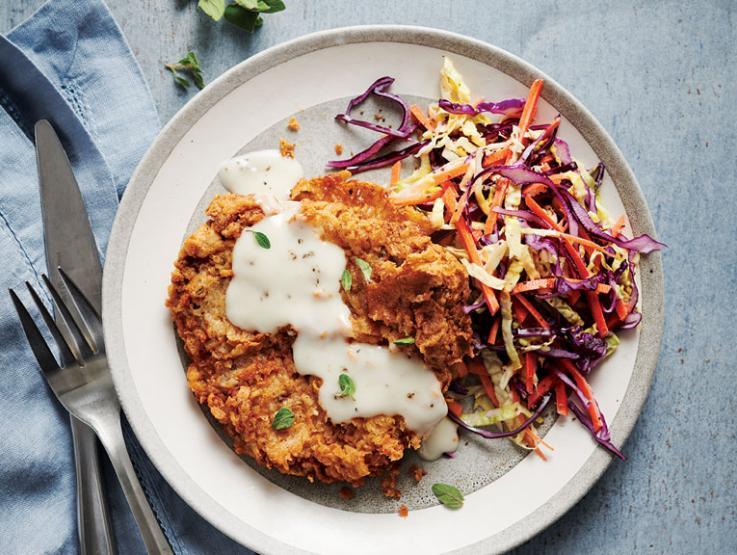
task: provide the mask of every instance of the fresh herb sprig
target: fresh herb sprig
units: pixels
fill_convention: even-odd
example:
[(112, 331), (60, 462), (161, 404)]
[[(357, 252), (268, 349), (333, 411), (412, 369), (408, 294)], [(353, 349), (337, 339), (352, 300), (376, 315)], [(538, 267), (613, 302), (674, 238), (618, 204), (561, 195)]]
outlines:
[(282, 406), (275, 414), (272, 421), (272, 428), (276, 430), (281, 430), (286, 429), (292, 426), (294, 422), (295, 417), (292, 411), (288, 408)]
[[(196, 55), (193, 51), (189, 51), (184, 57), (177, 62), (165, 64), (165, 68), (172, 73), (174, 79), (177, 84), (186, 89), (193, 83), (199, 90), (203, 89), (205, 85), (199, 61)], [(192, 80), (190, 81), (187, 76)]]
[(432, 491), (440, 502), (449, 509), (458, 509), (463, 506), (464, 498), (462, 493), (454, 486), (442, 483), (436, 483), (432, 485)]
[(356, 390), (356, 385), (351, 376), (346, 373), (342, 373), (339, 377), (338, 382), (340, 389), (340, 393), (336, 394), (336, 398), (354, 398)]
[(346, 268), (343, 272), (341, 278), (341, 284), (343, 288), (346, 292), (350, 292), (352, 285), (352, 276), (349, 270)]
[(366, 283), (370, 283), (372, 274), (372, 268), (369, 263), (364, 260), (360, 258), (356, 257), (354, 260), (356, 264), (362, 273)]
[(399, 345), (408, 345), (415, 344), (416, 341), (414, 337), (404, 337), (406, 338), (401, 338), (393, 341), (394, 344)]
[(261, 14), (275, 13), (285, 9), (285, 3), (281, 0), (234, 0), (226, 5), (226, 0), (198, 0), (198, 7), (205, 13), (214, 20), (218, 21), (224, 17), (226, 21), (242, 29), (252, 32), (263, 25), (263, 21)]

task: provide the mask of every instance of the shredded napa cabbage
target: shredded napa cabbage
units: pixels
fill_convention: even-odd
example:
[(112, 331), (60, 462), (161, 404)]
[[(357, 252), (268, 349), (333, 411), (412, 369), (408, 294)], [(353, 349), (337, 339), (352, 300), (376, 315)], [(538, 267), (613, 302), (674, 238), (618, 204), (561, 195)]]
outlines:
[(445, 206), (444, 202), (442, 198), (438, 198), (434, 201), (432, 210), (430, 214), (430, 221), (432, 225), (435, 229), (439, 229), (443, 227), (444, 223), (444, 210)]
[(484, 264), (484, 268), (487, 272), (492, 273), (495, 271), (499, 264), (507, 253), (507, 242), (504, 240), (500, 240), (493, 244), (485, 246), (480, 250), (479, 254), (481, 259)]
[(440, 85), (441, 97), (456, 103), (469, 103), (471, 99), (470, 90), (464, 81), (460, 73), (458, 72), (450, 58), (444, 57), (443, 65), (440, 71)]
[(510, 367), (514, 372), (521, 367), (520, 359), (518, 354), (514, 345), (514, 340), (512, 332), (512, 323), (513, 321), (511, 295), (506, 291), (500, 292), (500, 302), (502, 318), (501, 329), (506, 352), (510, 359)]
[(563, 318), (568, 322), (574, 325), (583, 326), (584, 322), (580, 315), (567, 303), (559, 297), (552, 297), (545, 299), (545, 302), (560, 313)]
[(475, 263), (472, 263), (465, 259), (461, 259), (461, 261), (467, 271), (468, 275), (476, 279), (487, 286), (500, 291), (505, 285), (505, 281), (492, 275), (479, 265)]

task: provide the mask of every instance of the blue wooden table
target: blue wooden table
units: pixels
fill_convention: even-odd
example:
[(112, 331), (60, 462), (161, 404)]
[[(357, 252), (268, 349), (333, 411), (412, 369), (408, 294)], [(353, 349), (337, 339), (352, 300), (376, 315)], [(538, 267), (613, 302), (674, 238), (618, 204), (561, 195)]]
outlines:
[[(735, 430), (737, 406), (737, 340), (734, 335), (737, 316), (737, 170), (737, 4), (731, 0), (685, 3), (663, 0), (592, 2), (587, 0), (507, 2), (456, 0), (451, 2), (411, 1), (286, 0), (287, 11), (267, 17), (263, 28), (251, 36), (221, 22), (216, 24), (196, 10), (196, 2), (184, 0), (107, 0), (140, 62), (164, 123), (195, 93), (178, 90), (162, 66), (193, 48), (200, 57), (207, 80), (213, 79), (229, 67), (269, 46), (318, 30), (354, 24), (398, 23), (440, 27), (490, 42), (528, 60), (573, 92), (594, 114), (615, 139), (635, 171), (653, 213), (660, 238), (671, 246), (664, 254), (666, 289), (666, 326), (659, 367), (644, 412), (625, 447), (628, 462), (615, 461), (591, 492), (556, 524), (519, 549), (519, 553), (737, 553), (737, 445)], [(43, 0), (0, 1), (0, 32), (5, 32), (33, 12)]]

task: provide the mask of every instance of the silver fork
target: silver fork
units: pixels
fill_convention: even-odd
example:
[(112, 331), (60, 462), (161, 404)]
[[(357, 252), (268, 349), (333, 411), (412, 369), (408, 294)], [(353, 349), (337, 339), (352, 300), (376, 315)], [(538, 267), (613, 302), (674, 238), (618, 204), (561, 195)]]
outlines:
[(147, 500), (136, 474), (125, 446), (121, 425), (119, 401), (114, 390), (111, 375), (106, 356), (100, 317), (79, 289), (60, 267), (59, 272), (73, 302), (67, 305), (46, 276), (42, 278), (52, 297), (60, 316), (67, 324), (71, 337), (67, 343), (35, 289), (26, 281), (28, 290), (59, 350), (60, 364), (56, 359), (30, 314), (13, 289), (9, 292), (28, 342), (51, 389), (66, 410), (87, 424), (95, 431), (107, 453), (138, 525), (148, 554), (173, 553)]

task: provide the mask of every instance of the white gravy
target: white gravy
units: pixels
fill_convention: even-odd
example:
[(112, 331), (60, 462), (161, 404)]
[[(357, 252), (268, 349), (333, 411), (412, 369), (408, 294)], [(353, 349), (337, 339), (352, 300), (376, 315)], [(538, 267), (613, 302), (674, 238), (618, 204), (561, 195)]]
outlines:
[[(350, 311), (340, 297), (341, 277), (346, 266), (345, 254), (341, 248), (320, 238), (318, 231), (300, 219), (298, 203), (289, 201), (289, 192), (302, 174), (301, 166), (295, 160), (281, 157), (277, 151), (258, 151), (224, 162), (219, 174), (222, 184), (233, 193), (252, 194), (269, 215), (243, 233), (234, 246), (232, 267), (234, 274), (226, 293), (226, 314), (232, 324), (270, 334), (289, 324), (299, 333), (293, 345), (293, 357), (298, 373), (322, 378), (319, 396), (320, 404), (333, 422), (340, 423), (356, 417), (370, 417), (382, 414), (403, 416), (409, 428), (425, 436), (443, 419), (447, 411), (440, 384), (433, 372), (417, 359), (408, 356), (400, 349), (351, 342)], [(354, 396), (340, 396), (339, 375), (348, 373), (355, 385)], [(271, 248), (264, 248), (256, 242), (255, 231), (266, 234)], [(451, 450), (447, 440), (431, 442), (442, 444), (443, 452)]]
[(459, 442), (458, 427), (453, 421), (445, 417), (434, 427), (429, 436), (424, 439), (420, 448), (417, 454), (423, 459), (429, 461), (437, 460), (445, 453), (456, 452)]
[(278, 150), (262, 150), (235, 157), (222, 163), (218, 175), (223, 186), (231, 192), (243, 195), (253, 194), (266, 213), (276, 213), (280, 207), (274, 200), (288, 200), (291, 189), (297, 181), (303, 177), (303, 171), (300, 163), (294, 159), (282, 157)]

